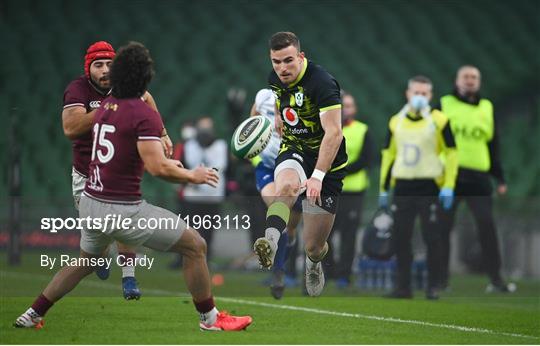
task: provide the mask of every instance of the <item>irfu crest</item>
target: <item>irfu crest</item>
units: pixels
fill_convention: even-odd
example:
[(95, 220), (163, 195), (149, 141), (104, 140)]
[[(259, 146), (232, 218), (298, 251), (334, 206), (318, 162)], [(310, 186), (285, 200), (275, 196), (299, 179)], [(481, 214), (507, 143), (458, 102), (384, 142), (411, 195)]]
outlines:
[(297, 106), (300, 107), (303, 105), (303, 100), (304, 96), (302, 92), (298, 92), (296, 93), (295, 94), (295, 101)]

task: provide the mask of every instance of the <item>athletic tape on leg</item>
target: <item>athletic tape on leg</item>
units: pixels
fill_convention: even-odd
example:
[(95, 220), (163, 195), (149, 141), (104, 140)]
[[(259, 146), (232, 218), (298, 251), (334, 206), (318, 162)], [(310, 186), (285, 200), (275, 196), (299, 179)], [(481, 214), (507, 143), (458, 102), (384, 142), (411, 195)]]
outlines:
[(302, 200), (302, 207), (303, 213), (312, 214), (332, 214), (318, 205), (317, 204), (313, 205), (310, 204), (307, 199), (303, 199), (305, 200)]

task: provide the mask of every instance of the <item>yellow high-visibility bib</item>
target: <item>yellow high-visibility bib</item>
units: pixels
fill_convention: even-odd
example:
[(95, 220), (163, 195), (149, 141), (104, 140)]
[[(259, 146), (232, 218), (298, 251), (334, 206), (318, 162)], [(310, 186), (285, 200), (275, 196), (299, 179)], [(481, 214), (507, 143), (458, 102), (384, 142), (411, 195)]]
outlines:
[[(346, 151), (349, 162), (357, 160), (362, 150), (364, 143), (366, 133), (368, 129), (368, 126), (360, 121), (355, 120), (343, 128), (343, 134), (346, 140)], [(359, 192), (365, 190), (369, 185), (369, 180), (366, 169), (362, 169), (359, 171), (348, 175), (344, 178), (342, 191), (346, 192)]]
[(494, 133), (494, 124), (493, 105), (488, 99), (481, 99), (478, 105), (469, 104), (460, 100), (455, 95), (447, 95), (441, 98), (441, 104), (442, 112), (449, 118), (451, 128), (455, 138), (458, 155), (458, 166), (483, 172), (489, 171), (491, 167), (491, 163), (488, 143), (492, 140)]

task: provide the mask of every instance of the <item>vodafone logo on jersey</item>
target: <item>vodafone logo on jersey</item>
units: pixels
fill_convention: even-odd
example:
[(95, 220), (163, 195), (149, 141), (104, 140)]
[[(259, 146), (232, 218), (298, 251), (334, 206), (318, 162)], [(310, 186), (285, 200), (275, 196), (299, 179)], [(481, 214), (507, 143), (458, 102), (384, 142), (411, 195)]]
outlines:
[(295, 110), (289, 107), (287, 107), (283, 110), (282, 114), (284, 119), (288, 124), (292, 126), (296, 126), (298, 123), (299, 119), (297, 114)]

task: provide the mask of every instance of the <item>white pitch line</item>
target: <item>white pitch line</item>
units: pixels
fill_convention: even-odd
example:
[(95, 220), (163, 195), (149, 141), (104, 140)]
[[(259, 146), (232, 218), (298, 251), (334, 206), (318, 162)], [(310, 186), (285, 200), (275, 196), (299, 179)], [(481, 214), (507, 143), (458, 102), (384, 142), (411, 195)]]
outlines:
[(268, 303), (225, 297), (216, 297), (217, 300), (242, 304), (289, 310), (337, 316), (373, 320), (397, 323), (412, 324), (430, 327), (442, 328), (456, 330), (466, 332), (480, 333), (497, 335), (501, 335), (521, 338), (540, 339), (539, 337), (521, 334), (495, 331), (482, 328), (459, 326), (460, 325), (443, 324), (414, 320), (409, 320), (398, 318), (351, 313), (341, 312), (303, 307)]
[[(530, 339), (540, 339), (540, 337), (515, 333), (501, 332), (488, 329), (448, 324), (435, 323), (417, 320), (412, 320), (390, 317), (333, 311), (288, 305), (267, 303), (249, 300), (226, 297), (213, 297), (217, 300), (234, 303), (248, 305), (286, 310), (297, 311), (326, 315), (363, 319), (394, 323), (410, 324), (428, 327), (440, 328), (473, 333), (497, 335)], [(0, 271), (0, 276), (6, 276), (44, 279), (48, 280), (53, 277), (42, 274), (35, 274), (16, 272)], [(79, 285), (101, 288), (119, 290), (120, 286), (103, 282), (87, 281), (82, 281)], [(183, 296), (190, 297), (189, 293), (179, 292), (175, 292), (157, 289), (144, 289), (144, 292), (157, 295), (170, 296)]]

